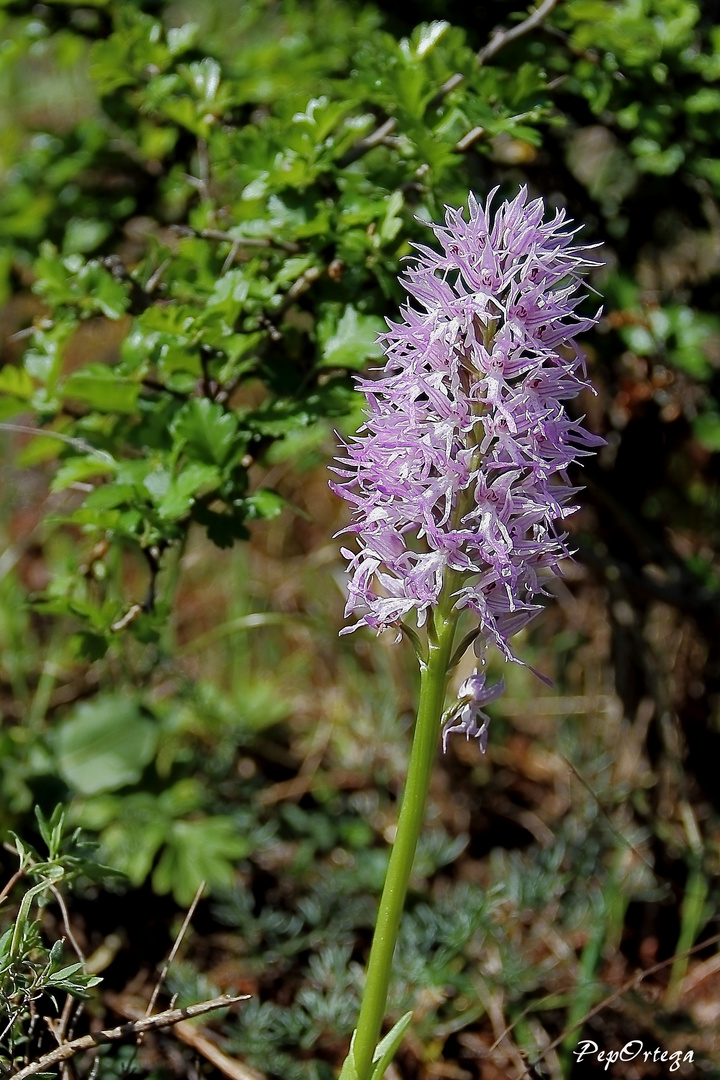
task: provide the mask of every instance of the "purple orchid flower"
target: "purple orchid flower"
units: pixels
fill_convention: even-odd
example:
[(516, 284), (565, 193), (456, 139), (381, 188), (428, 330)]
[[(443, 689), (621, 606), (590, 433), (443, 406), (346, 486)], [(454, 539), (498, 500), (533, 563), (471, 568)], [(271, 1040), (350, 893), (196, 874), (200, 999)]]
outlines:
[[(576, 314), (582, 300), (581, 275), (594, 264), (573, 240), (576, 231), (562, 209), (547, 221), (542, 199), (531, 200), (524, 186), (515, 198), (492, 211), (493, 190), (484, 206), (469, 195), (467, 221), (462, 209), (446, 208), (445, 224), (431, 226), (441, 250), (416, 245), (419, 257), (402, 278), (411, 300), (382, 339), (387, 360), (381, 378), (358, 380), (367, 400), (367, 420), (345, 447), (331, 488), (352, 506), (352, 521), (345, 531), (356, 536), (358, 551), (343, 549), (350, 570), (346, 614), (357, 619), (343, 634), (366, 624), (379, 632), (393, 626), (398, 630), (411, 618), (422, 628), (445, 587), (450, 587), (455, 608), (471, 610), (479, 622), (475, 651), (483, 664), (486, 646), (493, 642), (508, 660), (519, 661), (508, 640), (537, 613), (548, 576), (559, 574), (559, 562), (569, 554), (561, 522), (575, 510), (567, 467), (604, 442), (568, 416), (564, 404), (589, 385), (576, 336), (590, 329), (600, 317)], [(485, 689), (485, 676), (478, 671), (461, 686), (459, 706), (452, 710), (445, 729), (487, 740), (487, 719), (480, 709), (502, 691)]]

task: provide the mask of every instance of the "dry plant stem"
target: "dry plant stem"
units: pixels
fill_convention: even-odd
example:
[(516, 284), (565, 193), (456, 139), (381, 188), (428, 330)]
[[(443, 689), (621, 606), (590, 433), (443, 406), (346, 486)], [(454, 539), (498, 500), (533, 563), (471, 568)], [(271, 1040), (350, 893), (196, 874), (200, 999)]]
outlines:
[[(173, 1026), (173, 1035), (211, 1063), (215, 1068), (230, 1080), (265, 1080), (264, 1074), (228, 1056), (192, 1021), (181, 1021)], [(142, 1009), (134, 1007), (132, 1003), (120, 996), (107, 995), (107, 1000), (113, 1010), (130, 1020), (137, 1020), (146, 1015)]]
[(431, 642), (427, 665), (422, 669), (418, 713), (397, 829), (377, 918), (359, 1017), (354, 1040), (354, 1057), (359, 1080), (367, 1080), (384, 1018), (396, 941), (423, 819), (433, 762), (437, 751), (441, 727), (441, 719), (457, 615), (445, 612), (442, 604), (434, 614), (435, 640)]
[(163, 966), (147, 1006), (145, 1018), (152, 1014), (158, 996), (169, 970), (192, 919), (196, 908), (205, 890), (206, 883), (203, 879), (198, 888), (173, 945), (167, 960)]
[[(24, 869), (18, 869), (12, 876), (0, 892), (0, 904), (4, 901), (10, 893), (17, 882), (19, 880), (23, 877), (25, 873)], [(7, 848), (7, 844), (3, 846)]]
[(196, 236), (200, 238), (223, 242), (227, 242), (240, 248), (277, 248), (291, 253), (298, 253), (301, 249), (299, 245), (290, 241), (285, 241), (268, 237), (237, 237), (221, 230), (211, 228), (198, 230), (186, 225), (175, 225), (170, 227), (173, 232), (180, 236)]
[(134, 1039), (139, 1035), (150, 1030), (173, 1026), (184, 1020), (235, 1004), (241, 1001), (249, 999), (250, 995), (223, 995), (223, 996), (183, 1008), (170, 1009), (158, 1014), (112, 1028), (89, 1034), (64, 1044), (33, 1062), (8, 1078), (8, 1080), (24, 1080), (28, 1077), (44, 1071), (85, 1051), (110, 1043)]
[(545, 0), (524, 21), (509, 29), (501, 28), (494, 32), (489, 41), (477, 54), (477, 60), (479, 64), (483, 64), (507, 44), (531, 31), (542, 23), (556, 5), (559, 0)]
[(73, 933), (70, 923), (68, 910), (61, 893), (56, 887), (52, 886), (50, 889), (60, 909), (62, 917), (64, 930), (79, 960), (84, 964), (86, 959)]

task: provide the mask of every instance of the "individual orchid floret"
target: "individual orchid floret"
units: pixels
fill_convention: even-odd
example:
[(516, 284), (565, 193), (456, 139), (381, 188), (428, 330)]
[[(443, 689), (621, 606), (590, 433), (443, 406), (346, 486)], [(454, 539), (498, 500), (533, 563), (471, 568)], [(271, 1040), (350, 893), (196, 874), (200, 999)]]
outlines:
[(490, 719), (483, 711), (483, 707), (491, 703), (501, 696), (505, 689), (504, 679), (490, 688), (485, 686), (486, 677), (481, 671), (476, 671), (464, 681), (459, 688), (457, 702), (443, 717), (443, 749), (447, 750), (447, 739), (451, 733), (463, 733), (467, 739), (477, 738), (480, 749), (484, 754), (487, 748)]
[[(445, 224), (431, 226), (440, 250), (418, 245), (418, 258), (401, 279), (411, 299), (382, 338), (387, 363), (380, 378), (358, 380), (367, 400), (367, 418), (338, 461), (333, 489), (351, 505), (353, 518), (345, 531), (356, 537), (356, 550), (344, 549), (349, 572), (346, 614), (356, 620), (344, 633), (364, 624), (377, 630), (422, 628), (442, 597), (451, 599), (453, 611), (469, 610), (477, 620), (481, 649), (494, 642), (508, 660), (517, 660), (509, 641), (540, 610), (537, 600), (569, 551), (560, 524), (575, 508), (566, 470), (603, 441), (568, 416), (565, 405), (588, 384), (576, 336), (590, 329), (600, 316), (580, 316), (581, 274), (593, 264), (573, 241), (575, 232), (562, 209), (547, 221), (544, 204), (522, 188), (514, 199), (491, 210), (492, 193), (484, 206), (470, 194), (467, 219), (461, 209), (446, 208)], [(485, 692), (479, 684), (447, 729), (485, 737), (476, 702)]]

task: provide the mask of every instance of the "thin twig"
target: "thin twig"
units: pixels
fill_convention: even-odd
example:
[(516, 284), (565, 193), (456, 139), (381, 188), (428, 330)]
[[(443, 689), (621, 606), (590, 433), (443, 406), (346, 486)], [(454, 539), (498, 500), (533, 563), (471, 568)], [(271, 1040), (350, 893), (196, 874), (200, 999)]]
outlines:
[[(485, 988), (487, 992), (479, 994), (481, 1003), (485, 1006), (496, 1040), (492, 1047), (491, 1052), (503, 1050), (508, 1062), (512, 1063), (518, 1071), (519, 1075), (523, 1080), (530, 1077), (526, 1064), (517, 1048), (502, 1030), (504, 1026), (504, 1021), (502, 1007), (502, 993), (497, 987), (495, 993), (491, 993), (489, 988)], [(503, 1032), (498, 1036), (497, 1031)]]
[(169, 541), (161, 541), (156, 544), (142, 548), (142, 553), (148, 565), (150, 576), (147, 592), (141, 606), (143, 612), (148, 613), (155, 611), (157, 582), (162, 566), (162, 556), (169, 546)]
[(199, 1016), (218, 1009), (226, 1008), (241, 1001), (248, 1000), (251, 995), (222, 995), (222, 996), (182, 1008), (170, 1009), (156, 1015), (132, 1021), (114, 1028), (88, 1034), (65, 1044), (46, 1054), (11, 1076), (7, 1080), (23, 1080), (69, 1059), (86, 1050), (94, 1049), (106, 1044), (132, 1039), (145, 1032), (175, 1025), (192, 1017)]
[(321, 276), (321, 270), (315, 266), (310, 266), (295, 280), (288, 290), (284, 297), (280, 311), (284, 312), (288, 306), (311, 286)]
[(485, 128), (481, 126), (475, 126), (468, 132), (455, 144), (454, 151), (457, 153), (464, 153), (472, 147), (485, 133)]
[(232, 242), (230, 249), (221, 269), (220, 276), (224, 276), (236, 260), (238, 254), (241, 247), (241, 243), (238, 239)]
[(112, 633), (119, 633), (125, 629), (139, 618), (145, 612), (142, 604), (134, 602), (126, 612), (116, 621), (109, 626)]
[(100, 262), (111, 274), (116, 281), (129, 286), (130, 309), (132, 314), (140, 314), (152, 305), (151, 298), (144, 288), (131, 274), (119, 254), (111, 254), (100, 258)]
[(395, 118), (391, 117), (380, 125), (368, 136), (360, 140), (343, 155), (339, 162), (340, 168), (344, 168), (356, 161), (372, 148), (379, 145), (395, 130), (397, 123)]
[(210, 198), (209, 175), (210, 171), (209, 164), (208, 144), (206, 139), (199, 137), (197, 141), (198, 173), (198, 187), (204, 201), (209, 202)]
[(720, 953), (717, 953), (706, 961), (699, 964), (688, 974), (683, 979), (680, 989), (679, 997), (681, 999), (693, 991), (706, 979), (720, 971)]
[(143, 387), (149, 390), (157, 392), (168, 393), (177, 399), (183, 401), (187, 401), (188, 394), (182, 392), (168, 386), (150, 377), (146, 377), (141, 380)]
[[(182, 1021), (173, 1027), (173, 1034), (207, 1060), (230, 1080), (265, 1080), (262, 1073), (228, 1056), (191, 1021)], [(121, 1015), (132, 1020), (138, 1019), (142, 1014), (126, 999), (112, 995), (108, 1000), (112, 1008)]]
[(537, 9), (522, 22), (509, 29), (499, 28), (493, 32), (489, 41), (477, 54), (477, 60), (480, 65), (485, 63), (501, 49), (511, 42), (531, 31), (542, 23), (556, 5), (559, 0), (544, 0)]
[[(73, 933), (70, 923), (68, 910), (61, 893), (54, 885), (49, 888), (60, 908), (65, 932), (80, 961), (85, 966), (86, 958)], [(60, 1018), (53, 1026), (48, 1018), (45, 1019), (56, 1037), (59, 1045), (62, 1045), (67, 1029), (75, 999), (69, 992), (66, 997)], [(62, 1068), (63, 1080), (67, 1078), (67, 1068), (64, 1064)], [(81, 1012), (84, 1003), (80, 1002), (79, 1008)]]
[[(321, 267), (309, 266), (292, 284), (284, 295), (280, 304), (271, 314), (261, 314), (258, 318), (258, 325), (267, 332), (264, 339), (256, 348), (254, 358), (257, 361), (264, 355), (273, 343), (282, 342), (282, 335), (275, 324), (299, 296), (309, 289), (322, 273)], [(239, 384), (243, 376), (239, 375), (227, 383), (215, 393), (213, 400), (218, 403), (224, 403), (228, 401)], [(303, 390), (310, 376), (309, 375), (299, 384), (298, 393)], [(239, 319), (236, 329), (241, 328)]]
[(88, 1080), (96, 1080), (100, 1067), (101, 1063), (101, 1059), (100, 1055), (96, 1055), (91, 1068), (90, 1072), (88, 1076)]
[(242, 1063), (230, 1058), (193, 1024), (184, 1021), (174, 1027), (174, 1034), (203, 1057), (230, 1080), (264, 1080), (263, 1074)]
[(0, 892), (0, 904), (5, 900), (16, 883), (19, 880), (24, 876), (25, 872), (23, 869), (18, 869), (12, 876)]
[(82, 452), (93, 455), (107, 464), (114, 467), (115, 462), (109, 453), (96, 448), (82, 438), (72, 437), (60, 432), (18, 424), (0, 422), (0, 430), (53, 438), (60, 440)]
[(199, 230), (183, 224), (171, 226), (172, 231), (181, 236), (193, 236), (204, 239), (226, 242), (239, 247), (256, 248), (277, 248), (293, 254), (301, 251), (300, 245), (291, 241), (286, 241), (269, 237), (252, 237), (238, 236), (217, 229), (209, 228)]
[(591, 796), (604, 818), (614, 836), (631, 851), (631, 852), (651, 873), (655, 874), (655, 869), (652, 865), (642, 854), (620, 831), (614, 824), (608, 812), (605, 808), (600, 799), (590, 784), (582, 775), (570, 759), (565, 754), (559, 754), (576, 778)]
[(13, 342), (21, 341), (33, 335), (37, 328), (35, 325), (30, 325), (8, 336), (8, 341)]
[(171, 964), (175, 957), (206, 886), (204, 879), (199, 885), (190, 907), (187, 912), (167, 959), (161, 971), (145, 1012), (145, 1017), (149, 1017), (152, 1013), (158, 996)]
[(151, 296), (160, 282), (165, 271), (171, 262), (171, 258), (166, 258), (155, 270), (147, 281), (145, 288), (146, 294)]
[[(65, 1040), (64, 1037), (72, 1006), (74, 1000), (71, 994), (66, 994), (65, 1002), (62, 1013), (59, 1019), (55, 1020), (47, 1016), (43, 1017), (49, 1030), (57, 1042), (58, 1046), (62, 1046)], [(68, 1080), (69, 1076), (69, 1067), (67, 1062), (61, 1062), (60, 1067), (62, 1080)]]
[(85, 961), (85, 957), (73, 933), (69, 920), (69, 914), (61, 893), (55, 886), (51, 886), (50, 890), (59, 906), (62, 916), (64, 929), (68, 938), (80, 961), (84, 965)]

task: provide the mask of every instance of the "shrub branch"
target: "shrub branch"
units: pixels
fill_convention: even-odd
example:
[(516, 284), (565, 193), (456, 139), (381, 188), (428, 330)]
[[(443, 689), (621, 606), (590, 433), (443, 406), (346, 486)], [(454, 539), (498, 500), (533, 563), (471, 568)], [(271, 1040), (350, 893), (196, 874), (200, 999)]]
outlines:
[(24, 1080), (28, 1077), (44, 1071), (83, 1052), (110, 1043), (136, 1039), (139, 1035), (152, 1030), (173, 1026), (185, 1020), (250, 999), (250, 995), (223, 995), (216, 998), (181, 1008), (173, 1008), (152, 1016), (130, 1021), (117, 1027), (87, 1034), (60, 1046), (13, 1074), (8, 1080)]

